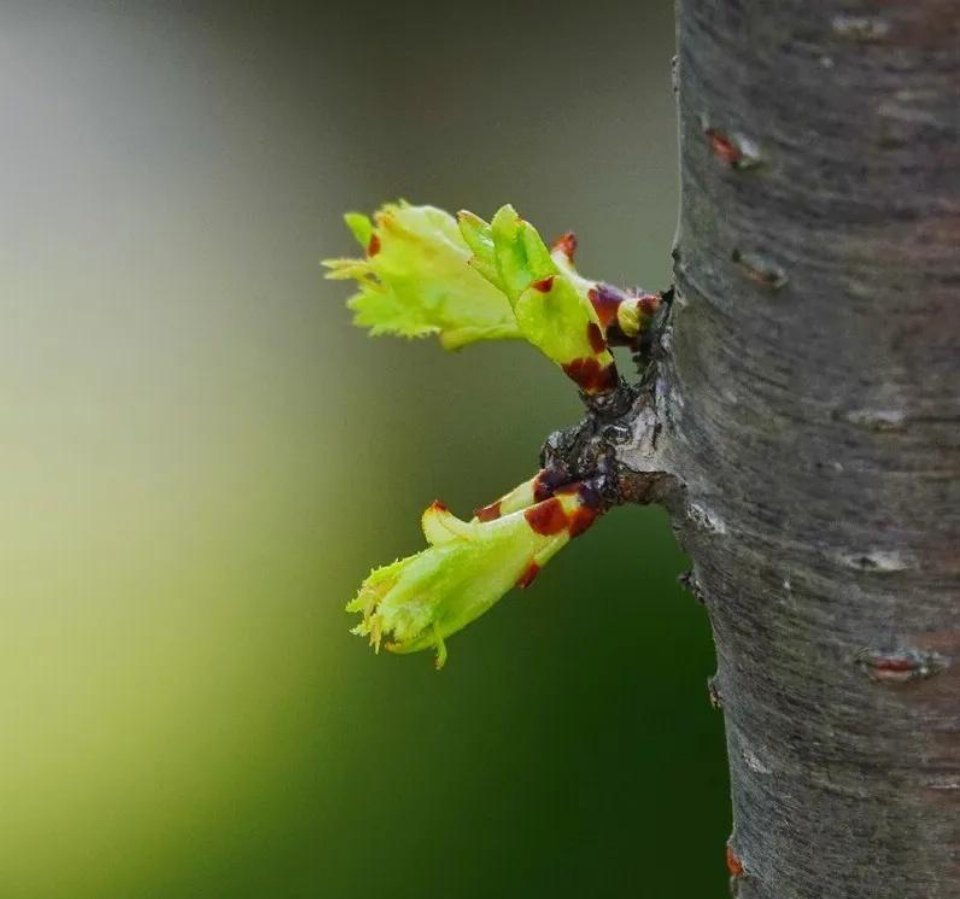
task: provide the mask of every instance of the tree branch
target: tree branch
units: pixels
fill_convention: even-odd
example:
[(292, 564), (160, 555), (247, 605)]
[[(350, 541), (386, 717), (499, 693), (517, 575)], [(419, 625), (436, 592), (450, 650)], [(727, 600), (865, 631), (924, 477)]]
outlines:
[(606, 446), (620, 472), (655, 482), (673, 511), (678, 535), (695, 562), (693, 579), (710, 615), (719, 660), (714, 689), (726, 716), (735, 823), (728, 858), (733, 884), (740, 897), (882, 899), (960, 897), (960, 607), (957, 348), (960, 335), (960, 178), (960, 14), (950, 1), (841, 2), (747, 4), (684, 0), (679, 8), (679, 90), (682, 148), (682, 212), (675, 254), (677, 293), (666, 341), (671, 349), (652, 388), (637, 395), (630, 439)]

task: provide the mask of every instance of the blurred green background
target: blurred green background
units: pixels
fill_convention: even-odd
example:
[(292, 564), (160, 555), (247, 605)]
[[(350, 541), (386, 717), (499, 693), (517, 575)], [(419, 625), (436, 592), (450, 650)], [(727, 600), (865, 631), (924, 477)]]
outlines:
[(543, 437), (580, 417), (576, 394), (551, 365), (521, 344), (483, 345), (445, 356), (434, 342), (373, 341), (350, 326), (343, 285), (323, 281), (317, 259), (353, 249), (339, 215), (397, 197), (488, 214), (509, 199), (547, 235), (576, 227), (583, 270), (626, 285), (666, 286), (678, 184), (670, 66), (674, 32), (670, 3), (506, 4), (207, 4), (146, 2), (6, 3), (0, 16), (0, 302), (2, 649), (0, 659), (0, 899), (126, 899), (130, 897), (342, 898), (719, 897), (726, 893), (722, 856), (728, 823), (721, 723), (706, 701), (704, 679), (714, 670), (705, 614), (674, 580), (685, 564), (659, 509), (626, 509), (609, 516), (546, 569), (530, 592), (509, 595), (492, 613), (450, 641), (450, 664), (437, 675), (429, 655), (373, 657), (341, 609), (370, 567), (420, 548), (419, 511), (437, 496), (463, 515), (532, 473)]

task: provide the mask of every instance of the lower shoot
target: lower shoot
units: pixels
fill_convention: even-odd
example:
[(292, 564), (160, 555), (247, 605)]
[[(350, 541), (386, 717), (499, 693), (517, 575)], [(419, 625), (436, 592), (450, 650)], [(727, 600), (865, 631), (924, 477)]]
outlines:
[[(489, 512), (491, 505), (469, 522), (457, 518), (441, 502), (435, 502), (425, 510), (420, 524), (429, 547), (416, 554), (374, 570), (362, 584), (356, 598), (347, 605), (347, 610), (364, 616), (353, 632), (368, 637), (372, 646), (404, 654), (433, 647), (438, 669), (446, 661), (445, 639), (483, 614), (513, 587), (528, 588), (542, 567), (564, 546), (590, 526), (602, 509), (599, 493), (588, 484), (575, 483), (561, 487), (536, 503), (529, 481), (500, 501), (501, 514)], [(530, 497), (529, 505), (519, 496)]]

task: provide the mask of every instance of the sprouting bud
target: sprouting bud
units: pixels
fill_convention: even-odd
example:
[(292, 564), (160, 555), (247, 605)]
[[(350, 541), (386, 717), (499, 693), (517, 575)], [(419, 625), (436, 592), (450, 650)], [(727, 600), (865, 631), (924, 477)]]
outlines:
[(608, 344), (612, 346), (623, 345), (635, 348), (659, 310), (663, 301), (662, 295), (643, 292), (628, 292), (612, 285), (601, 283), (590, 283), (587, 296), (597, 315)]
[(359, 213), (348, 213), (346, 223), (365, 251), (364, 258), (326, 260), (330, 279), (356, 279), (360, 290), (347, 303), (356, 313), (354, 321), (374, 335), (387, 333), (416, 338), (436, 333), (445, 349), (454, 349), (475, 341), (523, 337), (558, 365), (588, 396), (609, 393), (620, 384), (609, 345), (621, 343), (634, 345), (652, 316), (654, 295), (634, 295), (581, 276), (572, 263), (577, 241), (571, 232), (563, 235), (549, 249), (535, 228), (508, 205), (501, 207), (489, 223), (471, 212), (461, 211), (456, 218), (431, 206), (412, 206), (403, 202), (384, 206), (371, 219)]
[(557, 489), (551, 497), (497, 518), (464, 522), (436, 502), (423, 513), (422, 528), (429, 546), (421, 552), (372, 571), (346, 609), (364, 616), (353, 632), (367, 637), (377, 651), (381, 645), (393, 652), (406, 653), (435, 648), (438, 668), (446, 661), (445, 639), (487, 611), (513, 586), (527, 587), (542, 566), (573, 537), (585, 531), (602, 510), (597, 493), (587, 485), (577, 483)]
[(436, 333), (445, 348), (454, 349), (478, 340), (519, 337), (513, 312), (507, 298), (468, 263), (471, 253), (452, 215), (431, 206), (414, 206), (402, 203), (385, 205), (372, 219), (356, 212), (345, 215), (346, 223), (365, 251), (364, 259), (326, 259), (330, 279), (356, 279), (360, 291), (348, 300), (356, 325), (369, 328), (372, 335), (389, 334), (418, 338)]

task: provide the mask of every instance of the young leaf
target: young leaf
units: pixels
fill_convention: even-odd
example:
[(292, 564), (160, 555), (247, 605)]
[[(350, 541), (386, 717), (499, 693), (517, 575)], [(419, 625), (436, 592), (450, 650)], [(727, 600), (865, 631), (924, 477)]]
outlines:
[(369, 250), (374, 231), (374, 227), (370, 218), (365, 214), (353, 212), (349, 212), (344, 215), (345, 222), (360, 245), (365, 251)]
[(524, 337), (560, 366), (586, 394), (603, 393), (616, 387), (619, 380), (612, 355), (609, 351), (592, 304), (584, 301), (567, 278), (559, 274), (537, 282), (523, 292), (515, 306), (518, 327)]
[(505, 292), (513, 306), (520, 334), (562, 368), (586, 394), (603, 393), (616, 387), (619, 381), (613, 358), (607, 349), (605, 334), (589, 297), (594, 284), (579, 276), (572, 264), (572, 236), (567, 236), (558, 250), (552, 253), (532, 226), (520, 217), (512, 206), (506, 204), (497, 211), (490, 225), (468, 211), (458, 215), (461, 234), (474, 253), (470, 264), (493, 284)]
[(512, 303), (516, 303), (520, 296), (532, 283), (548, 278), (557, 272), (557, 268), (551, 257), (548, 249), (535, 229), (518, 215), (512, 206), (506, 205), (498, 210), (491, 223), (491, 234), (493, 242), (495, 260), (500, 284)]
[(504, 292), (502, 283), (497, 267), (491, 226), (481, 218), (470, 211), (463, 210), (456, 214), (461, 234), (473, 254), (468, 263), (473, 267), (496, 288)]
[(505, 296), (467, 263), (472, 254), (452, 216), (434, 207), (389, 204), (376, 213), (373, 221), (355, 212), (345, 217), (349, 228), (366, 251), (365, 258), (325, 260), (331, 279), (356, 279), (359, 290), (347, 303), (355, 313), (354, 323), (369, 328), (372, 335), (389, 333), (412, 338), (436, 333), (446, 349), (454, 349), (477, 340), (519, 337), (511, 307)]

